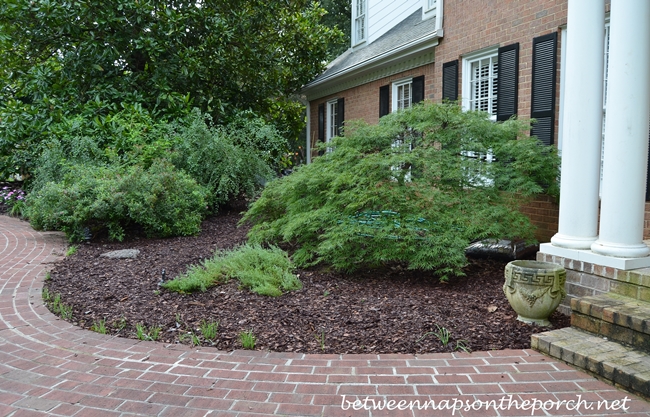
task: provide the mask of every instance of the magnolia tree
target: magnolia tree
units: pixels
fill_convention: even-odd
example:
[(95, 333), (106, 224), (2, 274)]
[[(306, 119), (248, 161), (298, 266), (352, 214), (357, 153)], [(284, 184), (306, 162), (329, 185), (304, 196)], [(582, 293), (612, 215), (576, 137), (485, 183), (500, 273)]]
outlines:
[(347, 124), (344, 137), (335, 138), (325, 153), (311, 164), (299, 168), (292, 174), (268, 184), (261, 196), (250, 208), (243, 220), (253, 224), (249, 239), (256, 242), (283, 242), (297, 245), (293, 259), (302, 266), (324, 263), (345, 271), (393, 262), (405, 263), (411, 269), (435, 270), (442, 279), (461, 274), (466, 261), (464, 249), (476, 239), (507, 237), (533, 239), (535, 228), (519, 208), (538, 193), (558, 193), (559, 160), (553, 147), (543, 146), (537, 139), (526, 136), (531, 126), (521, 121), (491, 122), (485, 113), (464, 112), (454, 104), (426, 104), (383, 117), (377, 126), (359, 122)]

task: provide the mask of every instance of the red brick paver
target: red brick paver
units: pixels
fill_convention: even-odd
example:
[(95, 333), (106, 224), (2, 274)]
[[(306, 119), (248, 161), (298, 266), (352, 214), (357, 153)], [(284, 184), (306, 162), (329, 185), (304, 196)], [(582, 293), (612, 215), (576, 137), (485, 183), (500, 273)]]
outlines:
[[(234, 352), (117, 338), (80, 329), (52, 315), (43, 304), (41, 297), (42, 284), (48, 267), (63, 256), (66, 244), (60, 233), (33, 231), (26, 222), (0, 215), (0, 416), (109, 416), (148, 415), (171, 416), (253, 416), (276, 415), (311, 416), (511, 416), (549, 415), (616, 416), (621, 415), (650, 417), (649, 403), (531, 350), (514, 350), (452, 354), (400, 355), (312, 355), (285, 353), (238, 351)], [(533, 406), (547, 410), (531, 410)]]

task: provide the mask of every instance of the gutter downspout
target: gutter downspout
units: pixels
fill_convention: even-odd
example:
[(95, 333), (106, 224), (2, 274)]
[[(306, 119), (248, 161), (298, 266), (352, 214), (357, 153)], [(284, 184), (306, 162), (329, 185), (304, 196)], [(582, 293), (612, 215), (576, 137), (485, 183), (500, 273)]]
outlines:
[(309, 164), (311, 163), (311, 126), (310, 107), (310, 103), (307, 99), (306, 110), (307, 119), (306, 124), (306, 163)]

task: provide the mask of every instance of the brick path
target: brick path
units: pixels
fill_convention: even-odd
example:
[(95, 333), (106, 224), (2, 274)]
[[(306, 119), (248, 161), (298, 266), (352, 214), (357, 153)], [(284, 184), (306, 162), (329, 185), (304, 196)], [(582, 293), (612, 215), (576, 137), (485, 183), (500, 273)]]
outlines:
[[(224, 352), (209, 348), (199, 348), (116, 338), (80, 329), (56, 318), (42, 304), (41, 291), (45, 271), (63, 254), (65, 242), (58, 233), (34, 232), (26, 222), (0, 215), (0, 416), (92, 416), (135, 415), (186, 416), (253, 416), (276, 415), (321, 416), (440, 416), (622, 415), (650, 417), (650, 404), (531, 350), (476, 352), (471, 354), (385, 355), (312, 355), (250, 351)], [(550, 411), (515, 409), (526, 399), (536, 399)], [(409, 402), (418, 400), (430, 406), (427, 410), (409, 409)], [(478, 410), (453, 410), (461, 401), (474, 405)], [(477, 401), (496, 400), (497, 411)], [(369, 409), (390, 400), (387, 410)], [(609, 401), (596, 410), (598, 403), (592, 403), (592, 410), (585, 409), (590, 402)], [(443, 409), (432, 410), (430, 400)], [(605, 404), (617, 409), (604, 411)]]

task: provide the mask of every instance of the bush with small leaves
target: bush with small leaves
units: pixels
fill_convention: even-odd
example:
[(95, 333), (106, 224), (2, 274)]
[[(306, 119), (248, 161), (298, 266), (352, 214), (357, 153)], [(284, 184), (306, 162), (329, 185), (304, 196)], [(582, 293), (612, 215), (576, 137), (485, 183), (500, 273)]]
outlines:
[(225, 282), (232, 278), (238, 279), (242, 286), (261, 295), (278, 296), (284, 291), (296, 290), (302, 287), (300, 280), (293, 274), (294, 266), (286, 252), (277, 247), (263, 248), (258, 245), (244, 245), (231, 251), (219, 252), (213, 258), (203, 261), (201, 265), (194, 265), (184, 274), (163, 284), (163, 287), (173, 291), (182, 292), (205, 291), (209, 287), (220, 282)]
[(122, 241), (125, 228), (132, 225), (140, 225), (149, 236), (193, 235), (197, 233), (206, 208), (206, 191), (185, 173), (177, 170), (168, 162), (161, 160), (155, 162), (146, 170), (138, 166), (122, 168), (115, 165), (92, 167), (82, 165), (73, 167), (60, 182), (50, 182), (28, 196), (25, 213), (33, 227), (40, 230), (63, 230), (72, 242), (84, 239), (86, 227), (92, 230), (107, 229), (111, 238)]
[(463, 111), (455, 104), (427, 104), (383, 117), (378, 125), (346, 122), (345, 137), (335, 139), (326, 145), (330, 150), (308, 165), (300, 167), (292, 174), (274, 181), (267, 185), (259, 199), (253, 203), (243, 219), (254, 224), (248, 236), (253, 243), (292, 243), (298, 247), (292, 259), (301, 267), (323, 263), (347, 271), (382, 265), (388, 262), (402, 262), (412, 269), (435, 270), (441, 279), (461, 274), (466, 261), (464, 249), (474, 240), (503, 237), (533, 239), (534, 228), (529, 219), (518, 209), (533, 196), (544, 192), (557, 195), (558, 159), (555, 148), (543, 146), (537, 139), (528, 137), (529, 124), (515, 120), (494, 124), (485, 113)]

